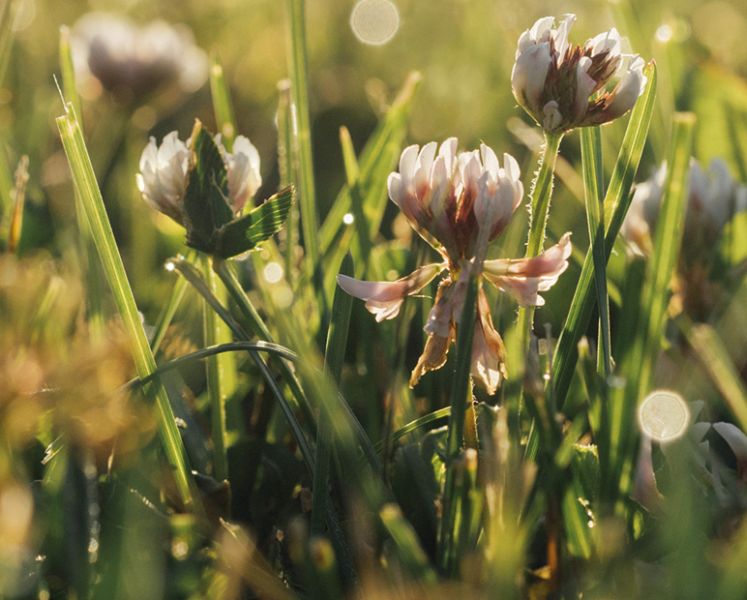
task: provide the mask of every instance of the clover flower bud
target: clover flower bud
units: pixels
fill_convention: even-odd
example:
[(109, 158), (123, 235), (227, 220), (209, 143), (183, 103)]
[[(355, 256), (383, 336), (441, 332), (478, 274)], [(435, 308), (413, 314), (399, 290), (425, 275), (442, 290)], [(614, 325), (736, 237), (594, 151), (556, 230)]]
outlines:
[(615, 119), (630, 110), (644, 89), (646, 78), (643, 73), (644, 61), (638, 56), (622, 53), (622, 38), (614, 28), (589, 40), (582, 46), (569, 43), (568, 36), (576, 16), (568, 13), (558, 21), (552, 17), (542, 17), (519, 37), (512, 75), (512, 89), (517, 102), (548, 132), (561, 133), (580, 126), (599, 125)]

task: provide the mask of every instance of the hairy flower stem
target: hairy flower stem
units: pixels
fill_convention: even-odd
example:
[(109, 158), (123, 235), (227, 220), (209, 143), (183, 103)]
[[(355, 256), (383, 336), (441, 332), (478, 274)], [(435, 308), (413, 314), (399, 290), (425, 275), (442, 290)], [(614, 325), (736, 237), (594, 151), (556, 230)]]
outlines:
[[(546, 133), (544, 150), (539, 160), (538, 169), (530, 194), (530, 208), (529, 231), (525, 257), (530, 258), (540, 254), (544, 245), (548, 217), (553, 186), (554, 168), (563, 134)], [(519, 308), (518, 319), (518, 324), (521, 341), (522, 355), (524, 355), (529, 347), (530, 335), (533, 326), (534, 306), (528, 306)]]

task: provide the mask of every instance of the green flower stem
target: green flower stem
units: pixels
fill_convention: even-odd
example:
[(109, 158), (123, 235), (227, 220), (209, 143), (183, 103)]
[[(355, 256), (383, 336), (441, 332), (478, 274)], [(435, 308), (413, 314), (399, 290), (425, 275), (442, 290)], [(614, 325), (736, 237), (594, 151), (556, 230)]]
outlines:
[(458, 326), (455, 367), (450, 399), (450, 410), (447, 440), (447, 466), (443, 497), (443, 511), (438, 538), (438, 560), (440, 569), (447, 574), (456, 567), (457, 529), (459, 521), (459, 490), (457, 476), (461, 466), (460, 459), (464, 442), (465, 418), (472, 395), (471, 369), (472, 345), (476, 315), (476, 305), (478, 284), (477, 279), (471, 277), (461, 317)]
[[(530, 258), (539, 255), (543, 249), (552, 194), (555, 164), (563, 134), (545, 133), (545, 144), (543, 153), (540, 159), (538, 171), (534, 180), (530, 196), (530, 203), (531, 207), (528, 238), (525, 257)], [(533, 322), (535, 306), (520, 307), (518, 318), (518, 324), (521, 337), (522, 357), (528, 348)]]

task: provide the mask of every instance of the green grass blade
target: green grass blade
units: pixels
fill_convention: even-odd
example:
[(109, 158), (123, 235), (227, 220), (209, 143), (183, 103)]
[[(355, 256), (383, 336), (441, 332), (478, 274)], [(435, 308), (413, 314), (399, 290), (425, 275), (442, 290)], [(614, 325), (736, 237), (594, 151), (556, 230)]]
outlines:
[[(252, 333), (264, 341), (274, 342), (271, 332), (242, 288), (240, 283), (226, 262), (217, 262), (213, 265), (216, 271), (242, 315)], [(298, 405), (309, 423), (315, 423), (314, 412), (307, 399), (302, 389), (301, 384), (293, 368), (284, 362), (280, 360), (279, 367)]]
[(612, 373), (611, 339), (609, 315), (609, 302), (607, 288), (605, 239), (604, 241), (604, 221), (602, 200), (603, 186), (601, 132), (599, 127), (581, 128), (581, 149), (587, 221), (591, 251), (593, 259), (595, 285), (600, 324), (599, 355), (600, 369), (607, 377)]
[[(653, 114), (657, 80), (655, 64), (650, 63), (644, 71), (648, 80), (645, 90), (631, 113), (628, 125), (605, 197), (603, 210), (606, 224), (605, 249), (608, 259), (631, 201), (630, 191), (643, 151)], [(552, 384), (558, 406), (562, 408), (569, 389), (577, 357), (577, 343), (585, 332), (592, 312), (595, 297), (593, 256), (588, 254), (582, 268), (566, 320), (559, 336), (552, 367)]]
[(168, 300), (162, 309), (156, 321), (151, 346), (153, 354), (157, 355), (169, 327), (183, 299), (187, 286), (187, 282), (182, 278), (178, 278), (175, 282)]
[[(311, 534), (316, 535), (322, 533), (324, 520), (328, 510), (328, 499), (329, 473), (332, 448), (332, 433), (328, 419), (323, 417), (318, 421), (317, 432), (316, 467), (313, 488), (313, 495), (311, 521)], [(353, 298), (338, 287), (334, 296), (325, 352), (325, 366), (330, 377), (338, 384), (341, 376), (349, 328)], [(346, 275), (352, 275), (353, 271), (352, 259), (348, 256), (343, 263), (340, 273)]]
[[(369, 223), (369, 236), (376, 234), (379, 228), (387, 202), (386, 183), (387, 174), (396, 164), (406, 132), (407, 118), (409, 114), (414, 96), (421, 79), (419, 74), (414, 72), (408, 78), (387, 113), (373, 132), (358, 159), (359, 171), (357, 180), (361, 193), (364, 210)], [(330, 264), (339, 264), (352, 243), (352, 231), (340, 239), (340, 235), (346, 226), (343, 221), (344, 214), (352, 212), (353, 202), (350, 188), (347, 184), (342, 189), (335, 200), (319, 232), (320, 247)], [(356, 265), (356, 270), (365, 268), (365, 265)]]
[[(235, 372), (225, 372), (221, 367), (227, 363), (221, 359), (233, 359), (231, 355), (220, 356), (212, 355), (206, 362), (207, 391), (209, 399), (213, 454), (214, 478), (220, 481), (228, 478), (227, 440), (226, 427), (226, 403), (235, 385)], [(205, 347), (230, 341), (230, 333), (225, 324), (206, 302), (203, 302), (203, 333)], [(218, 300), (225, 302), (226, 292), (213, 270), (208, 255), (203, 255), (201, 261), (206, 282)], [(234, 362), (228, 363), (235, 369)]]
[[(66, 114), (56, 119), (75, 185), (80, 195), (82, 207), (85, 212), (105, 275), (113, 294), (122, 322), (131, 342), (134, 361), (138, 374), (145, 378), (156, 369), (156, 363), (147, 340), (111, 227), (80, 127), (71, 105), (66, 105)], [(192, 495), (191, 480), (183, 445), (166, 392), (160, 382), (156, 381), (153, 389), (158, 409), (159, 424), (158, 428), (165, 454), (172, 468), (178, 490), (184, 504), (201, 512), (198, 497)]]
[(305, 25), (305, 0), (288, 0), (288, 11), (290, 24), (289, 33), (289, 68), (291, 83), (291, 92), (295, 109), (297, 130), (298, 170), (299, 177), (296, 185), (299, 197), (299, 204), (306, 256), (307, 274), (317, 281), (322, 281), (321, 273), (320, 251), (318, 234), (319, 230), (313, 162), (308, 87), (307, 47)]
[[(314, 455), (303, 428), (293, 411), (298, 406), (292, 406), (285, 397), (268, 365), (258, 352), (250, 351), (250, 356), (260, 370), (281, 409), (295, 439), (310, 475), (314, 473)], [(232, 333), (240, 340), (250, 342), (251, 338), (250, 334), (234, 320), (226, 309), (215, 296), (196, 268), (184, 259), (176, 259), (171, 262), (174, 267), (194, 288), (208, 303), (213, 310), (218, 314), (231, 329)], [(233, 297), (230, 284), (227, 284), (228, 291)], [(216, 266), (217, 271), (220, 275), (220, 266)], [(226, 284), (226, 279), (221, 278)]]
[(643, 340), (643, 352), (639, 375), (637, 379), (639, 400), (647, 393), (651, 383), (654, 366), (662, 344), (666, 315), (666, 310), (669, 300), (668, 290), (680, 254), (687, 201), (689, 168), (696, 117), (691, 113), (678, 113), (673, 116), (674, 129), (672, 139), (672, 145), (668, 159), (668, 169), (661, 209), (658, 217), (651, 258), (648, 264), (646, 287), (644, 289), (643, 314), (648, 318), (646, 334)]
[[(97, 335), (102, 331), (105, 319), (104, 308), (102, 303), (103, 291), (105, 287), (104, 277), (97, 259), (95, 245), (91, 235), (90, 226), (86, 219), (86, 214), (81, 205), (80, 194), (76, 186), (74, 190), (76, 206), (76, 218), (80, 239), (79, 251), (86, 268), (88, 317), (93, 334)], [(82, 131), (84, 131), (82, 120), (82, 106), (76, 83), (69, 28), (63, 25), (60, 29), (59, 50), (59, 57), (64, 97), (70, 100)]]
[(458, 506), (457, 472), (459, 468), (458, 462), (464, 441), (465, 417), (472, 398), (471, 366), (472, 358), (472, 344), (476, 315), (476, 306), (478, 283), (476, 279), (470, 278), (457, 334), (456, 358), (450, 398), (450, 413), (447, 440), (446, 457), (447, 461), (446, 474), (443, 495), (443, 513), (439, 529), (438, 544), (438, 565), (445, 573), (453, 570), (456, 565), (456, 546), (457, 528), (459, 519)]
[(16, 12), (16, 0), (0, 0), (0, 87), (4, 82), (10, 58), (13, 40), (13, 23)]
[(664, 339), (670, 283), (679, 257), (684, 225), (689, 169), (695, 118), (692, 113), (676, 113), (673, 119), (674, 127), (668, 162), (668, 169), (661, 209), (658, 217), (651, 258), (647, 262), (641, 306), (631, 347), (621, 362), (620, 375), (626, 380), (626, 385), (613, 389), (610, 398), (609, 449), (609, 463), (612, 467), (606, 484), (611, 495), (627, 493), (630, 482), (636, 439), (635, 414), (638, 404), (651, 389), (654, 370)]
[[(293, 361), (297, 360), (297, 356), (290, 350), (280, 345), (266, 342), (254, 342), (235, 341), (226, 343), (209, 346), (160, 364), (152, 374), (145, 378), (136, 378), (125, 384), (130, 387), (135, 387), (149, 382), (161, 375), (176, 369), (213, 356), (234, 352), (249, 351), (266, 352)], [(185, 281), (187, 279), (179, 278)]]
[(221, 134), (224, 145), (230, 153), (236, 133), (236, 124), (232, 102), (228, 85), (225, 79), (223, 68), (217, 61), (213, 61), (210, 70), (210, 86), (213, 108), (218, 132)]
[(722, 395), (727, 405), (743, 431), (747, 431), (747, 389), (726, 347), (715, 329), (707, 324), (698, 324), (687, 328), (686, 333), (688, 341), (699, 360)]

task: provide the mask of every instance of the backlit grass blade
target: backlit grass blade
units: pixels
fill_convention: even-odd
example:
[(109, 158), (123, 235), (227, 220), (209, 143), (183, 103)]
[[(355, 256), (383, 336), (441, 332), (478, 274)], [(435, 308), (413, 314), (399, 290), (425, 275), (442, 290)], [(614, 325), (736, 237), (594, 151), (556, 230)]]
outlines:
[(187, 286), (187, 282), (182, 278), (177, 278), (172, 289), (168, 300), (163, 306), (161, 311), (155, 323), (151, 346), (153, 354), (157, 355), (168, 329), (183, 299)]
[[(280, 345), (266, 342), (256, 342), (232, 341), (232, 342), (205, 347), (190, 353), (160, 364), (152, 374), (145, 378), (137, 378), (128, 382), (128, 386), (132, 387), (144, 384), (163, 374), (173, 370), (213, 356), (233, 352), (250, 351), (265, 352), (279, 356), (289, 360), (297, 360), (296, 354)], [(185, 281), (187, 279), (179, 278)]]
[[(338, 287), (334, 296), (325, 352), (325, 367), (331, 378), (338, 384), (341, 376), (348, 334), (353, 298)], [(332, 447), (332, 433), (328, 419), (323, 417), (319, 419), (317, 430), (316, 467), (313, 485), (313, 491), (311, 523), (311, 535), (322, 533), (322, 527), (327, 510), (328, 498), (329, 473)], [(353, 272), (352, 259), (348, 256), (343, 263), (340, 274), (351, 276)]]
[(289, 33), (289, 68), (291, 83), (291, 91), (297, 124), (298, 180), (296, 184), (299, 200), (307, 268), (309, 275), (320, 273), (321, 265), (319, 261), (320, 252), (318, 235), (319, 231), (313, 161), (308, 90), (308, 74), (305, 11), (305, 0), (288, 0), (287, 5), (290, 24)]
[[(263, 357), (257, 351), (250, 351), (250, 355), (253, 361), (260, 370), (268, 386), (276, 399), (294, 437), (310, 474), (314, 473), (314, 454), (305, 432), (294, 412), (295, 407), (290, 404), (283, 394), (272, 372)], [(197, 269), (186, 260), (181, 258), (170, 261), (173, 266), (193, 287), (230, 328), (234, 336), (240, 340), (248, 342), (252, 341), (251, 336), (241, 325), (236, 322), (215, 296)]]
[[(235, 364), (231, 355), (213, 355), (206, 360), (207, 391), (209, 398), (213, 455), (214, 477), (220, 481), (228, 478), (226, 410), (226, 402), (235, 387), (236, 379)], [(230, 331), (225, 324), (207, 303), (203, 303), (203, 334), (205, 347), (232, 341)], [(212, 269), (210, 257), (203, 255), (201, 261), (206, 282), (219, 301), (225, 303), (227, 294), (224, 287)]]
[(673, 119), (674, 126), (662, 203), (657, 222), (652, 254), (647, 263), (640, 310), (631, 347), (621, 361), (620, 374), (627, 384), (613, 389), (610, 398), (609, 446), (610, 450), (609, 462), (612, 467), (605, 485), (609, 494), (625, 494), (630, 484), (637, 436), (635, 432), (635, 412), (638, 404), (651, 389), (654, 369), (663, 344), (670, 284), (679, 257), (684, 225), (689, 167), (695, 118), (692, 113), (676, 113)]
[(236, 133), (234, 112), (229, 89), (225, 77), (222, 65), (213, 60), (210, 70), (210, 87), (214, 114), (215, 116), (217, 129), (221, 134), (224, 145), (230, 153)]
[[(408, 576), (429, 580), (434, 576), (429, 566), (409, 560), (423, 553), (412, 527), (400, 512), (382, 515), (382, 511), (392, 500), (391, 492), (381, 476), (381, 470), (375, 455), (371, 456), (372, 445), (370, 440), (363, 441), (360, 436), (365, 436), (334, 382), (324, 368), (322, 359), (307, 331), (298, 326), (298, 315), (293, 314), (292, 307), (284, 309), (277, 306), (268, 306), (272, 318), (284, 343), (295, 350), (303, 359), (296, 363), (306, 392), (314, 405), (319, 407), (321, 418), (329, 420), (335, 455), (339, 459), (340, 472), (346, 475), (345, 486), (342, 491), (347, 498), (362, 503), (364, 507), (379, 519), (388, 531), (392, 531), (393, 553)], [(368, 459), (368, 463), (360, 461), (362, 454)]]
[[(603, 210), (605, 219), (605, 251), (608, 259), (631, 201), (630, 190), (641, 158), (651, 122), (654, 106), (657, 77), (655, 63), (649, 63), (644, 71), (647, 78), (647, 85), (631, 114), (615, 167), (606, 192)], [(595, 296), (593, 255), (589, 252), (583, 265), (565, 323), (559, 337), (552, 367), (552, 384), (558, 406), (562, 409), (575, 368), (578, 341), (585, 332), (592, 314)]]
[(686, 334), (690, 345), (701, 363), (706, 370), (715, 386), (717, 387), (742, 430), (747, 432), (747, 388), (735, 366), (733, 360), (716, 330), (708, 324), (699, 324), (686, 328)]
[(589, 234), (590, 248), (593, 257), (595, 285), (600, 324), (599, 355), (600, 371), (609, 376), (612, 370), (611, 343), (606, 268), (606, 258), (604, 234), (604, 216), (602, 212), (602, 196), (604, 188), (602, 166), (601, 132), (599, 127), (581, 128), (581, 148), (587, 222)]
[[(58, 117), (56, 121), (71, 170), (75, 186), (80, 194), (82, 207), (85, 212), (102, 266), (125, 329), (130, 339), (134, 361), (139, 376), (146, 377), (156, 369), (156, 364), (147, 339), (116, 243), (80, 127), (72, 106), (67, 104), (65, 115)], [(191, 479), (183, 445), (166, 392), (160, 382), (154, 381), (153, 392), (157, 403), (159, 423), (158, 428), (165, 454), (172, 468), (178, 491), (184, 504), (201, 512), (200, 499), (192, 494)]]
[(667, 306), (669, 301), (669, 287), (680, 254), (687, 202), (688, 186), (688, 176), (696, 116), (691, 113), (677, 113), (673, 119), (674, 128), (671, 147), (667, 163), (668, 167), (661, 209), (658, 217), (652, 254), (648, 266), (646, 286), (644, 290), (643, 313), (647, 319), (647, 327), (641, 359), (638, 379), (638, 399), (648, 392), (651, 382), (655, 363), (662, 345)]
[(16, 0), (0, 0), (0, 87), (4, 82), (10, 56), (13, 40), (13, 23), (16, 12)]
[[(88, 319), (93, 333), (96, 334), (102, 330), (105, 318), (104, 309), (102, 303), (103, 292), (105, 288), (104, 277), (96, 257), (96, 249), (91, 234), (90, 226), (86, 218), (86, 214), (81, 205), (80, 193), (75, 187), (76, 217), (78, 231), (80, 236), (79, 251), (86, 270), (87, 293), (86, 298), (89, 312)], [(72, 51), (70, 43), (70, 29), (63, 25), (60, 29), (59, 48), (59, 58), (64, 97), (70, 100), (82, 131), (84, 130), (82, 120), (82, 105), (76, 82)]]

